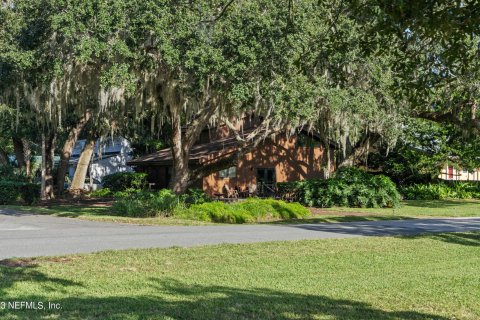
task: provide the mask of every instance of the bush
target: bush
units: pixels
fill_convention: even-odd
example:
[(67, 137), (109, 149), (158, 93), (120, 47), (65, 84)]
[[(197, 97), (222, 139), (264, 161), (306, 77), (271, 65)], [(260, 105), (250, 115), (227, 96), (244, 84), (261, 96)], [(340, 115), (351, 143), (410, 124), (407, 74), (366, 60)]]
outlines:
[(280, 200), (249, 198), (244, 201), (235, 203), (213, 202), (209, 202), (190, 206), (188, 209), (175, 210), (175, 216), (206, 221), (226, 223), (240, 223), (251, 222), (269, 219), (281, 219), (302, 218), (310, 215), (309, 210), (297, 203), (288, 203)]
[(442, 183), (420, 184), (413, 185), (402, 188), (401, 191), (405, 198), (409, 200), (432, 200), (455, 199), (480, 199), (480, 183), (464, 182), (456, 182), (452, 184)]
[(40, 186), (37, 184), (25, 182), (9, 181), (0, 181), (0, 204), (11, 204), (16, 202), (17, 200), (22, 199), (25, 203), (30, 205), (38, 199), (40, 191)]
[(40, 191), (41, 187), (39, 184), (31, 183), (23, 183), (20, 187), (20, 191), (21, 197), (24, 201), (26, 204), (30, 205), (32, 204), (39, 199)]
[(332, 178), (324, 180), (307, 180), (290, 183), (280, 183), (280, 188), (294, 194), (296, 199), (301, 203), (305, 205), (316, 207), (346, 206), (353, 207), (395, 207), (399, 205), (401, 197), (394, 184), (388, 177), (381, 175), (373, 175), (356, 168), (349, 167), (340, 169)]
[(112, 191), (108, 188), (103, 188), (96, 190), (90, 193), (90, 196), (94, 198), (103, 198), (112, 197), (113, 195)]
[(141, 190), (146, 189), (148, 184), (147, 177), (147, 173), (127, 172), (120, 172), (105, 176), (103, 179), (103, 187), (108, 189), (113, 192), (122, 191), (129, 189)]
[(11, 165), (0, 165), (0, 176), (3, 181), (25, 182), (29, 182), (29, 179), (24, 170), (15, 167)]
[(192, 188), (187, 191), (187, 193), (185, 199), (185, 203), (188, 204), (200, 204), (208, 202), (211, 202), (212, 200), (209, 195), (202, 190), (203, 189)]
[(0, 181), (0, 204), (4, 205), (5, 204), (9, 204), (13, 203), (19, 199), (20, 197), (20, 192), (18, 186), (19, 182), (9, 181)]
[(137, 217), (171, 216), (176, 207), (185, 207), (185, 202), (184, 197), (177, 196), (170, 189), (163, 189), (158, 192), (136, 191), (129, 191), (119, 192), (115, 194), (116, 199), (113, 204), (113, 211), (122, 216)]
[(229, 204), (222, 202), (209, 202), (204, 204), (193, 205), (187, 209), (183, 210), (176, 210), (175, 216), (191, 219), (224, 223), (243, 223), (253, 221), (253, 218), (246, 209), (233, 204)]
[[(168, 189), (163, 189), (158, 192), (153, 192), (139, 191), (127, 193), (122, 193), (120, 198), (116, 198), (113, 204), (113, 209), (118, 215), (134, 217), (176, 216), (191, 219), (216, 222), (229, 223), (240, 223), (251, 222), (271, 218), (285, 219), (296, 218), (301, 218), (310, 215), (309, 210), (297, 203), (288, 203), (281, 201), (270, 199), (260, 199), (252, 198), (244, 201), (229, 204), (221, 202), (213, 202), (202, 193), (197, 190), (189, 192), (190, 194), (178, 196)], [(190, 205), (187, 200), (188, 198), (197, 200)], [(192, 194), (197, 195), (203, 195), (200, 197), (194, 198)]]

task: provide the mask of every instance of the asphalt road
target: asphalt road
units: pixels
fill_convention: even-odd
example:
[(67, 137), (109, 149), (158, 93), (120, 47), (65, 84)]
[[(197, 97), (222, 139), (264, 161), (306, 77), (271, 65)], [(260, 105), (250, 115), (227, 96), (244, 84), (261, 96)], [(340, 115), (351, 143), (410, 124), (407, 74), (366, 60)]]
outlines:
[(283, 225), (279, 224), (214, 226), (143, 226), (89, 221), (77, 219), (18, 213), (12, 210), (0, 209), (0, 260), (15, 257), (23, 257), (46, 256), (92, 252), (113, 249), (145, 248), (178, 246), (185, 247), (213, 244), (230, 243), (245, 243), (271, 241), (374, 236), (407, 235), (425, 233), (480, 231), (480, 217), (472, 218), (440, 219), (427, 219), (363, 222)]

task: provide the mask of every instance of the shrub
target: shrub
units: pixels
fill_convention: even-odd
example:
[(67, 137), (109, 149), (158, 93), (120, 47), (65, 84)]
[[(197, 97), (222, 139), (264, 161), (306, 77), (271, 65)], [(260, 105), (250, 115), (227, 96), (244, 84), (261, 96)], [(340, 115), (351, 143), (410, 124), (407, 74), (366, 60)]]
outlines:
[(26, 204), (30, 205), (32, 204), (39, 199), (40, 191), (41, 187), (39, 184), (31, 183), (23, 183), (19, 186), (20, 190), (21, 198), (23, 199)]
[(3, 181), (28, 182), (30, 180), (29, 179), (24, 170), (15, 167), (11, 165), (7, 164), (8, 165), (0, 165), (0, 176)]
[(18, 182), (10, 181), (0, 181), (0, 204), (9, 204), (13, 203), (19, 199), (20, 197), (20, 192), (18, 186)]
[(289, 183), (284, 183), (280, 184), (281, 188), (291, 193), (295, 194), (296, 199), (301, 203), (305, 205), (317, 207), (345, 206), (356, 207), (394, 207), (399, 205), (401, 197), (394, 184), (388, 177), (381, 175), (373, 175), (359, 169), (358, 168), (341, 168), (332, 178), (324, 180), (317, 179), (300, 181)]
[(108, 189), (113, 192), (122, 191), (129, 189), (133, 189), (140, 190), (145, 189), (148, 184), (147, 177), (147, 173), (127, 172), (119, 172), (109, 175), (105, 176), (103, 179), (103, 187)]
[(96, 198), (101, 198), (112, 197), (113, 195), (112, 191), (108, 188), (103, 188), (96, 190), (90, 193), (90, 196)]
[(416, 184), (402, 188), (401, 191), (405, 198), (409, 200), (432, 200), (455, 199), (480, 199), (480, 183), (464, 182), (456, 182), (452, 184), (442, 183), (420, 184)]
[(175, 210), (175, 216), (206, 221), (226, 223), (240, 223), (251, 222), (274, 218), (281, 219), (301, 218), (310, 215), (310, 211), (298, 203), (288, 203), (280, 200), (249, 198), (244, 201), (235, 203), (213, 202), (209, 202), (190, 206), (188, 209)]
[(25, 203), (30, 205), (38, 199), (40, 191), (40, 186), (37, 184), (25, 182), (11, 181), (0, 181), (0, 204), (11, 204), (15, 202), (21, 198)]
[(229, 223), (240, 223), (251, 222), (271, 218), (285, 219), (306, 217), (310, 214), (309, 210), (298, 203), (291, 203), (270, 199), (261, 199), (251, 198), (244, 201), (229, 204), (221, 202), (212, 201), (204, 192), (197, 189), (189, 190), (187, 194), (181, 196), (175, 195), (170, 189), (163, 189), (157, 192), (151, 192), (130, 189), (128, 190), (115, 193), (115, 200), (113, 204), (113, 211), (119, 215), (133, 217), (175, 216), (192, 219), (207, 221)]
[(185, 202), (188, 204), (200, 204), (208, 202), (211, 202), (212, 200), (208, 194), (206, 193), (202, 189), (192, 188), (188, 190), (185, 198)]
[(137, 191), (121, 192), (115, 194), (116, 199), (113, 204), (113, 209), (117, 214), (125, 216), (136, 217), (170, 216), (176, 207), (185, 207), (184, 197), (177, 196), (170, 189), (163, 189), (158, 192)]
[(187, 209), (175, 211), (175, 216), (206, 221), (218, 222), (223, 223), (243, 223), (253, 221), (253, 217), (249, 213), (248, 211), (242, 208), (237, 205), (224, 203), (225, 202), (209, 202), (204, 204), (193, 205)]

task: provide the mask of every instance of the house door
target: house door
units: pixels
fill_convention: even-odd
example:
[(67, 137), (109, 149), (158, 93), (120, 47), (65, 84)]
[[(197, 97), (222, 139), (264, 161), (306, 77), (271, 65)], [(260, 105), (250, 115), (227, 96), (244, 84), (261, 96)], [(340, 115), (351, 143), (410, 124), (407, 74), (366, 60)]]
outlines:
[(448, 175), (448, 179), (453, 180), (454, 177), (453, 172), (453, 166), (447, 166)]
[(258, 189), (260, 194), (265, 196), (272, 195), (275, 193), (276, 181), (275, 168), (258, 168), (257, 171), (257, 181)]

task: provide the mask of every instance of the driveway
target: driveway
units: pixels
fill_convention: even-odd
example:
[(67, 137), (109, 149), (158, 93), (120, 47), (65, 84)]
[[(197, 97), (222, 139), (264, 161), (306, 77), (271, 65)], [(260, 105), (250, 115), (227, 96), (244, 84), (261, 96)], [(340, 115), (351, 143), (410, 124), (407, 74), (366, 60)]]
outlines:
[(480, 231), (480, 217), (471, 218), (427, 219), (319, 224), (286, 224), (195, 226), (144, 226), (98, 222), (67, 218), (27, 214), (0, 208), (0, 260), (15, 257), (31, 257), (93, 252), (102, 250), (180, 246), (185, 247), (226, 243), (245, 243), (271, 241), (378, 236), (405, 235), (424, 233), (455, 232)]

